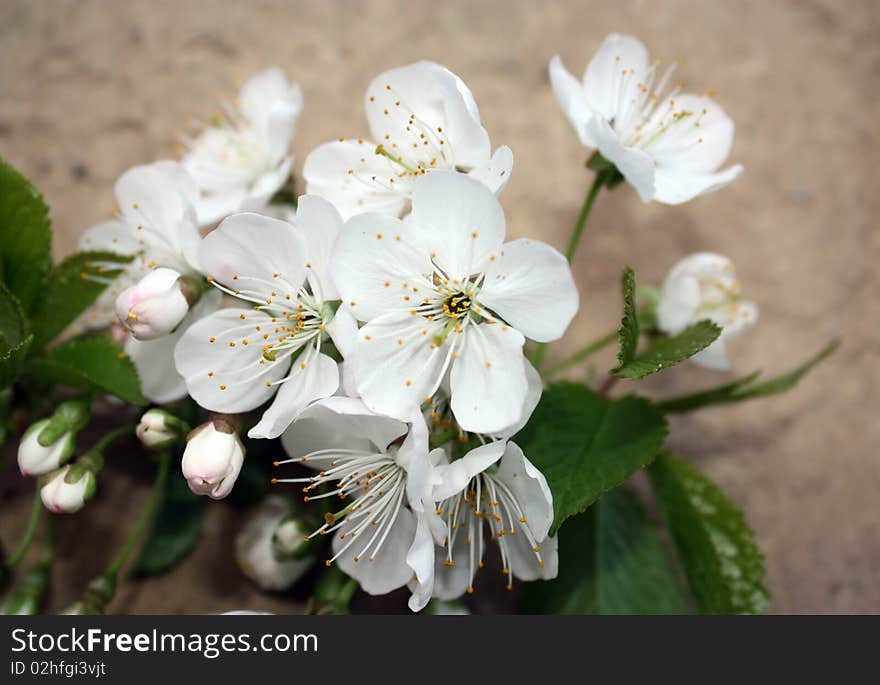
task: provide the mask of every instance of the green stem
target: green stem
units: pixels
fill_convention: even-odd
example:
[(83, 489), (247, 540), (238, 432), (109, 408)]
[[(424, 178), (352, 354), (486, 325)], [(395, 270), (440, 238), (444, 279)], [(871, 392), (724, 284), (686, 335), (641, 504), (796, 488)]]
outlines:
[(154, 483), (147, 501), (125, 544), (105, 571), (105, 576), (116, 577), (151, 520), (163, 492), (169, 471), (170, 453), (163, 453), (159, 458), (159, 468)]
[(39, 484), (36, 488), (29, 520), (25, 531), (24, 536), (16, 549), (6, 561), (6, 566), (10, 571), (21, 561), (32, 543), (44, 510), (42, 504)]
[(134, 428), (130, 425), (117, 428), (106, 433), (100, 440), (93, 445), (90, 451), (95, 451), (102, 452), (115, 440), (123, 436), (134, 432)]
[(618, 339), (618, 332), (615, 330), (592, 342), (562, 361), (550, 366), (545, 370), (544, 375), (548, 378), (578, 363), (612, 343)]
[[(565, 254), (567, 260), (571, 262), (581, 239), (585, 225), (597, 196), (602, 187), (606, 183), (607, 177), (604, 172), (597, 173), (587, 194), (571, 235)], [(535, 348), (532, 355), (532, 364), (539, 369), (547, 348), (547, 343), (541, 342)]]
[(357, 589), (358, 583), (355, 579), (351, 578), (346, 583), (340, 590), (334, 602), (336, 610), (342, 613), (348, 614), (350, 601)]
[(582, 207), (571, 236), (565, 254), (570, 263), (573, 258), (583, 233), (584, 228), (596, 198), (606, 180), (606, 176), (602, 173), (598, 173), (595, 177)]

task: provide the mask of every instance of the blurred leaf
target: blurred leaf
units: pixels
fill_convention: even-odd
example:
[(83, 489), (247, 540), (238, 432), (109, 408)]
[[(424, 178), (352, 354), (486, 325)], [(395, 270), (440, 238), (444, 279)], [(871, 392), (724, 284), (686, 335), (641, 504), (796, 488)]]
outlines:
[(99, 390), (114, 395), (131, 404), (143, 405), (147, 403), (141, 392), (138, 375), (134, 364), (127, 358), (119, 345), (106, 335), (95, 335), (75, 339), (53, 348), (40, 357), (33, 359), (30, 365), (30, 372), (39, 380), (82, 388)]
[(657, 530), (649, 520), (638, 498), (623, 486), (606, 493), (584, 513), (567, 522), (559, 532), (560, 564), (558, 577), (551, 581), (529, 583), (524, 590), (523, 609), (529, 613), (572, 614), (675, 614), (687, 612), (687, 606), (676, 580), (675, 573), (664, 550)]
[(639, 324), (635, 301), (635, 289), (636, 289), (634, 272), (632, 268), (626, 267), (622, 274), (623, 317), (618, 332), (620, 347), (618, 354), (618, 368), (624, 366), (635, 358), (640, 333)]
[(0, 279), (16, 297), (25, 313), (29, 313), (44, 284), (46, 275), (51, 265), (51, 232), (48, 208), (42, 197), (29, 180), (5, 161), (0, 159), (0, 251)]
[(12, 384), (23, 366), (24, 362), (33, 340), (33, 336), (27, 334), (25, 320), (19, 302), (6, 286), (0, 283), (0, 389), (7, 387)]
[(682, 413), (717, 404), (725, 404), (783, 393), (793, 388), (808, 373), (836, 350), (840, 344), (840, 340), (834, 340), (814, 356), (794, 370), (759, 383), (754, 383), (761, 373), (756, 372), (735, 381), (705, 391), (657, 402), (656, 406), (666, 413)]
[(648, 471), (659, 503), (676, 546), (692, 592), (701, 612), (708, 614), (764, 613), (769, 603), (769, 594), (763, 583), (765, 574), (762, 554), (755, 541), (753, 532), (737, 505), (726, 496), (716, 484), (685, 462), (668, 454), (661, 454)]
[(162, 500), (145, 539), (137, 559), (132, 568), (132, 575), (144, 576), (161, 573), (171, 569), (187, 557), (197, 544), (201, 536), (206, 499), (191, 492), (185, 480), (177, 474), (172, 474), (166, 482)]
[(548, 387), (528, 424), (517, 437), (517, 442), (528, 457), (545, 476), (553, 494), (555, 518), (551, 532), (555, 532), (567, 518), (583, 511), (605, 492), (615, 487), (651, 462), (660, 449), (667, 434), (667, 426), (663, 415), (646, 400), (631, 396), (615, 400), (603, 398), (584, 385), (562, 381)]
[(56, 266), (49, 275), (45, 295), (38, 303), (34, 317), (35, 347), (40, 348), (57, 336), (93, 303), (107, 287), (110, 281), (121, 273), (122, 268), (131, 258), (108, 252), (78, 252), (69, 256)]
[(711, 321), (703, 320), (689, 326), (677, 335), (659, 338), (640, 354), (615, 368), (611, 373), (622, 378), (638, 379), (682, 362), (706, 348), (720, 336), (721, 328)]

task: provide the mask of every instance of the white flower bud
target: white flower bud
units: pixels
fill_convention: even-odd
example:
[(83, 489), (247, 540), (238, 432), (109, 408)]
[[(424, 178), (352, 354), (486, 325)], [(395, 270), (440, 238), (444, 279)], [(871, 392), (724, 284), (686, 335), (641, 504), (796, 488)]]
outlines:
[(222, 499), (230, 493), (239, 474), (244, 460), (244, 447), (235, 431), (229, 423), (221, 419), (214, 419), (195, 429), (188, 437), (181, 464), (183, 474), (193, 492), (200, 495), (206, 494), (215, 499)]
[(283, 560), (277, 560), (273, 547), (273, 537), (283, 519), (290, 513), (290, 507), (283, 497), (270, 496), (262, 503), (236, 538), (236, 559), (244, 574), (265, 590), (284, 590), (291, 586), (305, 574), (313, 562), (314, 558)]
[(143, 414), (136, 428), (136, 436), (147, 449), (160, 449), (171, 446), (180, 437), (183, 426), (182, 422), (174, 416), (163, 410), (153, 408)]
[(49, 445), (40, 444), (39, 437), (43, 430), (51, 423), (49, 418), (34, 422), (25, 433), (18, 448), (18, 463), (20, 471), (23, 476), (37, 476), (46, 474), (58, 468), (73, 456), (75, 448), (74, 432), (70, 431), (66, 432)]
[(45, 507), (55, 513), (74, 513), (80, 510), (84, 504), (94, 493), (96, 485), (95, 475), (92, 471), (80, 469), (76, 470), (71, 465), (66, 465), (50, 476), (41, 489), (41, 498)]
[(189, 310), (190, 302), (185, 294), (180, 274), (175, 270), (168, 268), (157, 268), (145, 276), (136, 284), (126, 289), (117, 297), (115, 306), (117, 316), (124, 327), (138, 340), (152, 340), (169, 334), (179, 325)]

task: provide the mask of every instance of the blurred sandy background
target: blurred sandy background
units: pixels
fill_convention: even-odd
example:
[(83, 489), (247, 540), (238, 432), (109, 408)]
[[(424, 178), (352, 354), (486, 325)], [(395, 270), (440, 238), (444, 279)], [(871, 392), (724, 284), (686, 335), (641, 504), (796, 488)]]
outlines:
[[(214, 111), (214, 97), (234, 93), (233, 81), (274, 63), (303, 85), (306, 107), (294, 144), (298, 170), (311, 147), (333, 138), (367, 133), (360, 99), (369, 80), (382, 70), (427, 57), (447, 65), (472, 87), (494, 146), (507, 143), (515, 153), (514, 175), (502, 197), (512, 234), (539, 237), (562, 248), (591, 177), (582, 166), (586, 156), (557, 106), (546, 77), (547, 62), (556, 52), (578, 73), (609, 31), (634, 32), (658, 55), (683, 57), (679, 74), (694, 91), (713, 89), (738, 126), (732, 157), (747, 170), (730, 188), (680, 207), (642, 204), (628, 186), (600, 197), (574, 267), (584, 307), (565, 345), (571, 348), (614, 327), (619, 315), (618, 275), (630, 263), (642, 282), (658, 282), (676, 259), (695, 250), (714, 250), (735, 259), (747, 296), (761, 306), (762, 321), (753, 333), (735, 343), (734, 354), (739, 372), (792, 366), (840, 334), (845, 346), (790, 395), (675, 419), (672, 446), (717, 479), (744, 508), (765, 552), (776, 612), (880, 612), (880, 446), (877, 301), (880, 297), (877, 176), (880, 69), (880, 2), (822, 0), (726, 2), (526, 2), (344, 2), (92, 1), (2, 0), (0, 4), (0, 153), (32, 177), (52, 207), (58, 257), (72, 250), (79, 232), (109, 214), (115, 177), (132, 165), (171, 155), (174, 136), (187, 115), (205, 119)], [(243, 608), (288, 611), (296, 606), (256, 591), (238, 576), (231, 559), (236, 516), (226, 504), (215, 504), (200, 549), (174, 574), (144, 582), (125, 583), (111, 609), (118, 612), (202, 612)], [(117, 470), (82, 515), (64, 522), (61, 573), (56, 573), (51, 608), (58, 609), (76, 597), (86, 579), (103, 567), (124, 532), (116, 520), (135, 510), (145, 494), (146, 472)], [(30, 500), (9, 458), (0, 480), (0, 534), (9, 548), (18, 537)], [(686, 365), (648, 382), (647, 391), (658, 396), (716, 384), (724, 378)]]

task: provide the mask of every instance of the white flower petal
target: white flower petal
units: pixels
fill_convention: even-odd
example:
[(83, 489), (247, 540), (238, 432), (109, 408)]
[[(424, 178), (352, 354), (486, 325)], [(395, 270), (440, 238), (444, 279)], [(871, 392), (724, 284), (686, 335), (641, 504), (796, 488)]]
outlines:
[(465, 169), (477, 168), (485, 165), (490, 157), (491, 148), (488, 134), (481, 124), (478, 109), (472, 93), (464, 82), (457, 76), (446, 68), (435, 65), (433, 78), (441, 94), (445, 121), (444, 132), (456, 166)]
[(484, 323), (468, 326), (462, 335), (464, 339), (459, 356), (453, 363), (451, 373), (451, 408), (462, 430), (490, 434), (506, 429), (520, 419), (528, 389), (528, 384), (522, 360), (523, 335), (514, 329), (504, 325)]
[(438, 549), (435, 555), (435, 570), (433, 586), (433, 597), (442, 600), (451, 600), (463, 596), (471, 583), (469, 561), (472, 546), (467, 544), (467, 536), (460, 534), (455, 537), (451, 556), (458, 562), (451, 566), (445, 564), (447, 557), (445, 548)]
[(359, 399), (340, 397), (331, 397), (309, 406), (283, 434), (282, 443), (287, 453), (295, 459), (317, 450), (338, 448), (382, 452), (394, 441), (407, 433), (408, 428), (404, 422), (374, 413)]
[(495, 438), (508, 438), (513, 436), (524, 428), (538, 404), (542, 395), (543, 387), (543, 381), (539, 373), (524, 355), (523, 361), (528, 387), (527, 393), (523, 404), (522, 415), (519, 420), (510, 426), (500, 431), (494, 433)]
[[(415, 516), (405, 507), (400, 507), (391, 529), (381, 548), (371, 561), (367, 558), (361, 557), (357, 563), (353, 557), (360, 552), (364, 543), (354, 542), (337, 560), (340, 569), (358, 581), (365, 592), (372, 595), (383, 595), (407, 584), (413, 572), (407, 561), (407, 556), (415, 538), (416, 526)], [(350, 540), (334, 535), (332, 546), (335, 555)]]
[(327, 301), (339, 299), (339, 295), (330, 274), (331, 256), (336, 241), (342, 228), (343, 223), (338, 211), (326, 200), (318, 196), (304, 195), (299, 198), (295, 216), (291, 222), (300, 228), (305, 239), (308, 262), (308, 279), (314, 293), (323, 301)]
[(664, 284), (660, 301), (657, 308), (658, 327), (667, 334), (674, 335), (680, 332), (692, 322), (701, 300), (700, 287), (698, 278), (687, 274), (683, 274), (673, 277), (671, 273)]
[[(346, 140), (330, 142), (317, 147), (307, 156), (303, 169), (307, 193), (323, 197), (333, 204), (345, 220), (363, 212), (375, 212), (399, 217), (408, 205), (408, 198), (397, 185), (411, 186), (409, 179), (398, 179), (401, 168), (386, 157), (376, 153), (377, 144), (369, 141)], [(390, 178), (396, 178), (392, 184)]]
[(350, 219), (343, 228), (333, 252), (331, 274), (342, 298), (343, 305), (349, 307), (358, 320), (369, 321), (388, 312), (411, 311), (431, 285), (421, 274), (431, 272), (430, 257), (422, 246), (420, 233), (411, 222), (376, 214), (363, 214)]
[(664, 132), (651, 143), (648, 150), (657, 162), (658, 170), (688, 172), (695, 174), (708, 174), (717, 170), (728, 157), (732, 145), (734, 133), (734, 123), (718, 103), (709, 97), (689, 94), (675, 94), (673, 107), (665, 103), (660, 104), (654, 117), (668, 119), (670, 110), (676, 112), (679, 118), (664, 128)]
[(326, 355), (317, 353), (315, 347), (309, 345), (294, 363), (291, 372), (281, 385), (272, 403), (263, 414), (260, 421), (249, 431), (248, 436), (252, 438), (274, 438), (279, 436), (296, 418), (307, 407), (316, 400), (327, 398), (335, 393), (339, 385), (339, 373), (335, 361)]
[(418, 407), (426, 396), (432, 395), (440, 380), (444, 363), (449, 352), (446, 345), (439, 346), (432, 340), (442, 332), (443, 324), (437, 321), (431, 322), (420, 316), (391, 313), (374, 319), (360, 329), (354, 360), (356, 386), (365, 403), (371, 410), (403, 420), (408, 420), (414, 408)]
[(255, 213), (239, 213), (227, 218), (203, 240), (199, 252), (199, 258), (205, 271), (228, 287), (241, 290), (244, 295), (257, 295), (260, 299), (271, 299), (273, 290), (280, 299), (288, 295), (294, 298), (306, 277), (306, 244), (300, 229), (286, 222)]
[(126, 223), (139, 240), (168, 254), (162, 265), (183, 270), (187, 262), (196, 267), (196, 251), (200, 239), (193, 203), (193, 187), (192, 182), (181, 166), (171, 162), (164, 161), (129, 169), (115, 183), (116, 200)]
[(588, 104), (607, 121), (614, 118), (623, 103), (628, 103), (639, 95), (639, 85), (645, 83), (645, 78), (651, 61), (647, 49), (640, 40), (632, 36), (612, 33), (605, 40), (586, 68), (583, 81)]
[[(277, 388), (265, 384), (284, 378), (290, 365), (289, 355), (279, 354), (275, 362), (264, 358), (260, 335), (255, 330), (256, 326), (271, 326), (271, 317), (261, 312), (237, 309), (223, 309), (197, 322), (184, 333), (174, 350), (174, 360), (177, 370), (185, 379), (188, 390), (193, 399), (203, 407), (212, 411), (234, 413), (251, 410), (261, 405), (275, 393)], [(243, 344), (250, 334), (252, 340), (247, 345)]]
[(505, 217), (500, 204), (491, 190), (477, 180), (456, 172), (436, 171), (418, 178), (413, 188), (413, 208), (410, 220), (423, 236), (423, 244), (429, 245), (437, 263), (451, 279), (458, 278), (463, 280), (480, 271), (488, 264), (491, 255), (498, 253), (505, 238)]
[(545, 243), (528, 239), (520, 239), (504, 244), (497, 259), (487, 268), (485, 283), (478, 296), (481, 304), (487, 306), (527, 337), (540, 342), (548, 342), (561, 338), (578, 309), (579, 299), (568, 262), (562, 254)]
[(347, 359), (354, 354), (358, 331), (357, 323), (355, 318), (347, 308), (340, 306), (329, 323), (326, 324), (326, 330), (335, 346), (344, 359)]
[(620, 143), (617, 135), (608, 122), (599, 117), (594, 117), (585, 124), (586, 133), (594, 140), (598, 149), (605, 158), (613, 163), (624, 177), (635, 187), (642, 201), (647, 202), (653, 199), (655, 194), (655, 166), (653, 158), (643, 150), (635, 147), (626, 147)]
[(517, 534), (506, 538), (509, 564), (511, 573), (517, 578), (524, 581), (550, 580), (558, 576), (558, 541), (556, 535), (539, 541), (541, 559), (545, 565), (540, 566), (533, 548), (524, 534), (519, 530)]
[(496, 194), (500, 193), (509, 181), (513, 166), (513, 154), (510, 148), (506, 146), (500, 146), (486, 164), (473, 169), (468, 175), (484, 184)]
[(81, 236), (79, 242), (79, 249), (89, 251), (106, 251), (121, 255), (133, 255), (141, 251), (142, 247), (128, 226), (123, 222), (117, 219), (112, 219), (95, 225), (85, 231)]
[(505, 452), (506, 444), (504, 440), (491, 442), (473, 449), (460, 458), (450, 463), (436, 467), (439, 483), (433, 488), (432, 497), (433, 501), (441, 501), (459, 493), (467, 487), (473, 477), (481, 473), (499, 460)]
[(721, 172), (700, 174), (683, 172), (678, 170), (657, 169), (655, 177), (656, 191), (654, 199), (665, 204), (674, 205), (686, 202), (698, 196), (713, 192), (731, 183), (743, 170), (742, 165), (735, 165)]
[(585, 124), (593, 115), (587, 103), (587, 97), (583, 84), (574, 77), (563, 65), (558, 55), (552, 58), (549, 67), (550, 82), (555, 95), (563, 112), (577, 133), (583, 145), (593, 148), (597, 145), (585, 132)]
[(507, 486), (520, 506), (528, 526), (537, 541), (546, 538), (553, 520), (553, 498), (545, 477), (525, 456), (520, 447), (513, 442), (508, 442), (495, 477)]
[(719, 371), (729, 371), (731, 367), (724, 340), (719, 338), (706, 348), (702, 350), (690, 358), (690, 361), (706, 368)]
[(443, 97), (437, 81), (437, 74), (443, 68), (433, 62), (422, 61), (384, 72), (375, 78), (368, 87), (365, 96), (365, 108), (372, 138), (390, 146), (394, 143), (402, 143), (412, 114), (422, 129), (434, 132), (446, 125)]
[(273, 114), (282, 114), (295, 120), (302, 108), (302, 94), (298, 85), (289, 83), (283, 71), (277, 67), (271, 67), (249, 78), (242, 86), (239, 93), (239, 104), (241, 111), (248, 120), (266, 135), (270, 126)]
[(435, 566), (435, 545), (428, 521), (428, 517), (436, 515), (430, 508), (425, 512), (417, 515), (417, 526), (413, 542), (406, 555), (406, 562), (416, 579), (408, 605), (411, 610), (415, 612), (421, 611), (428, 603), (433, 593)]

